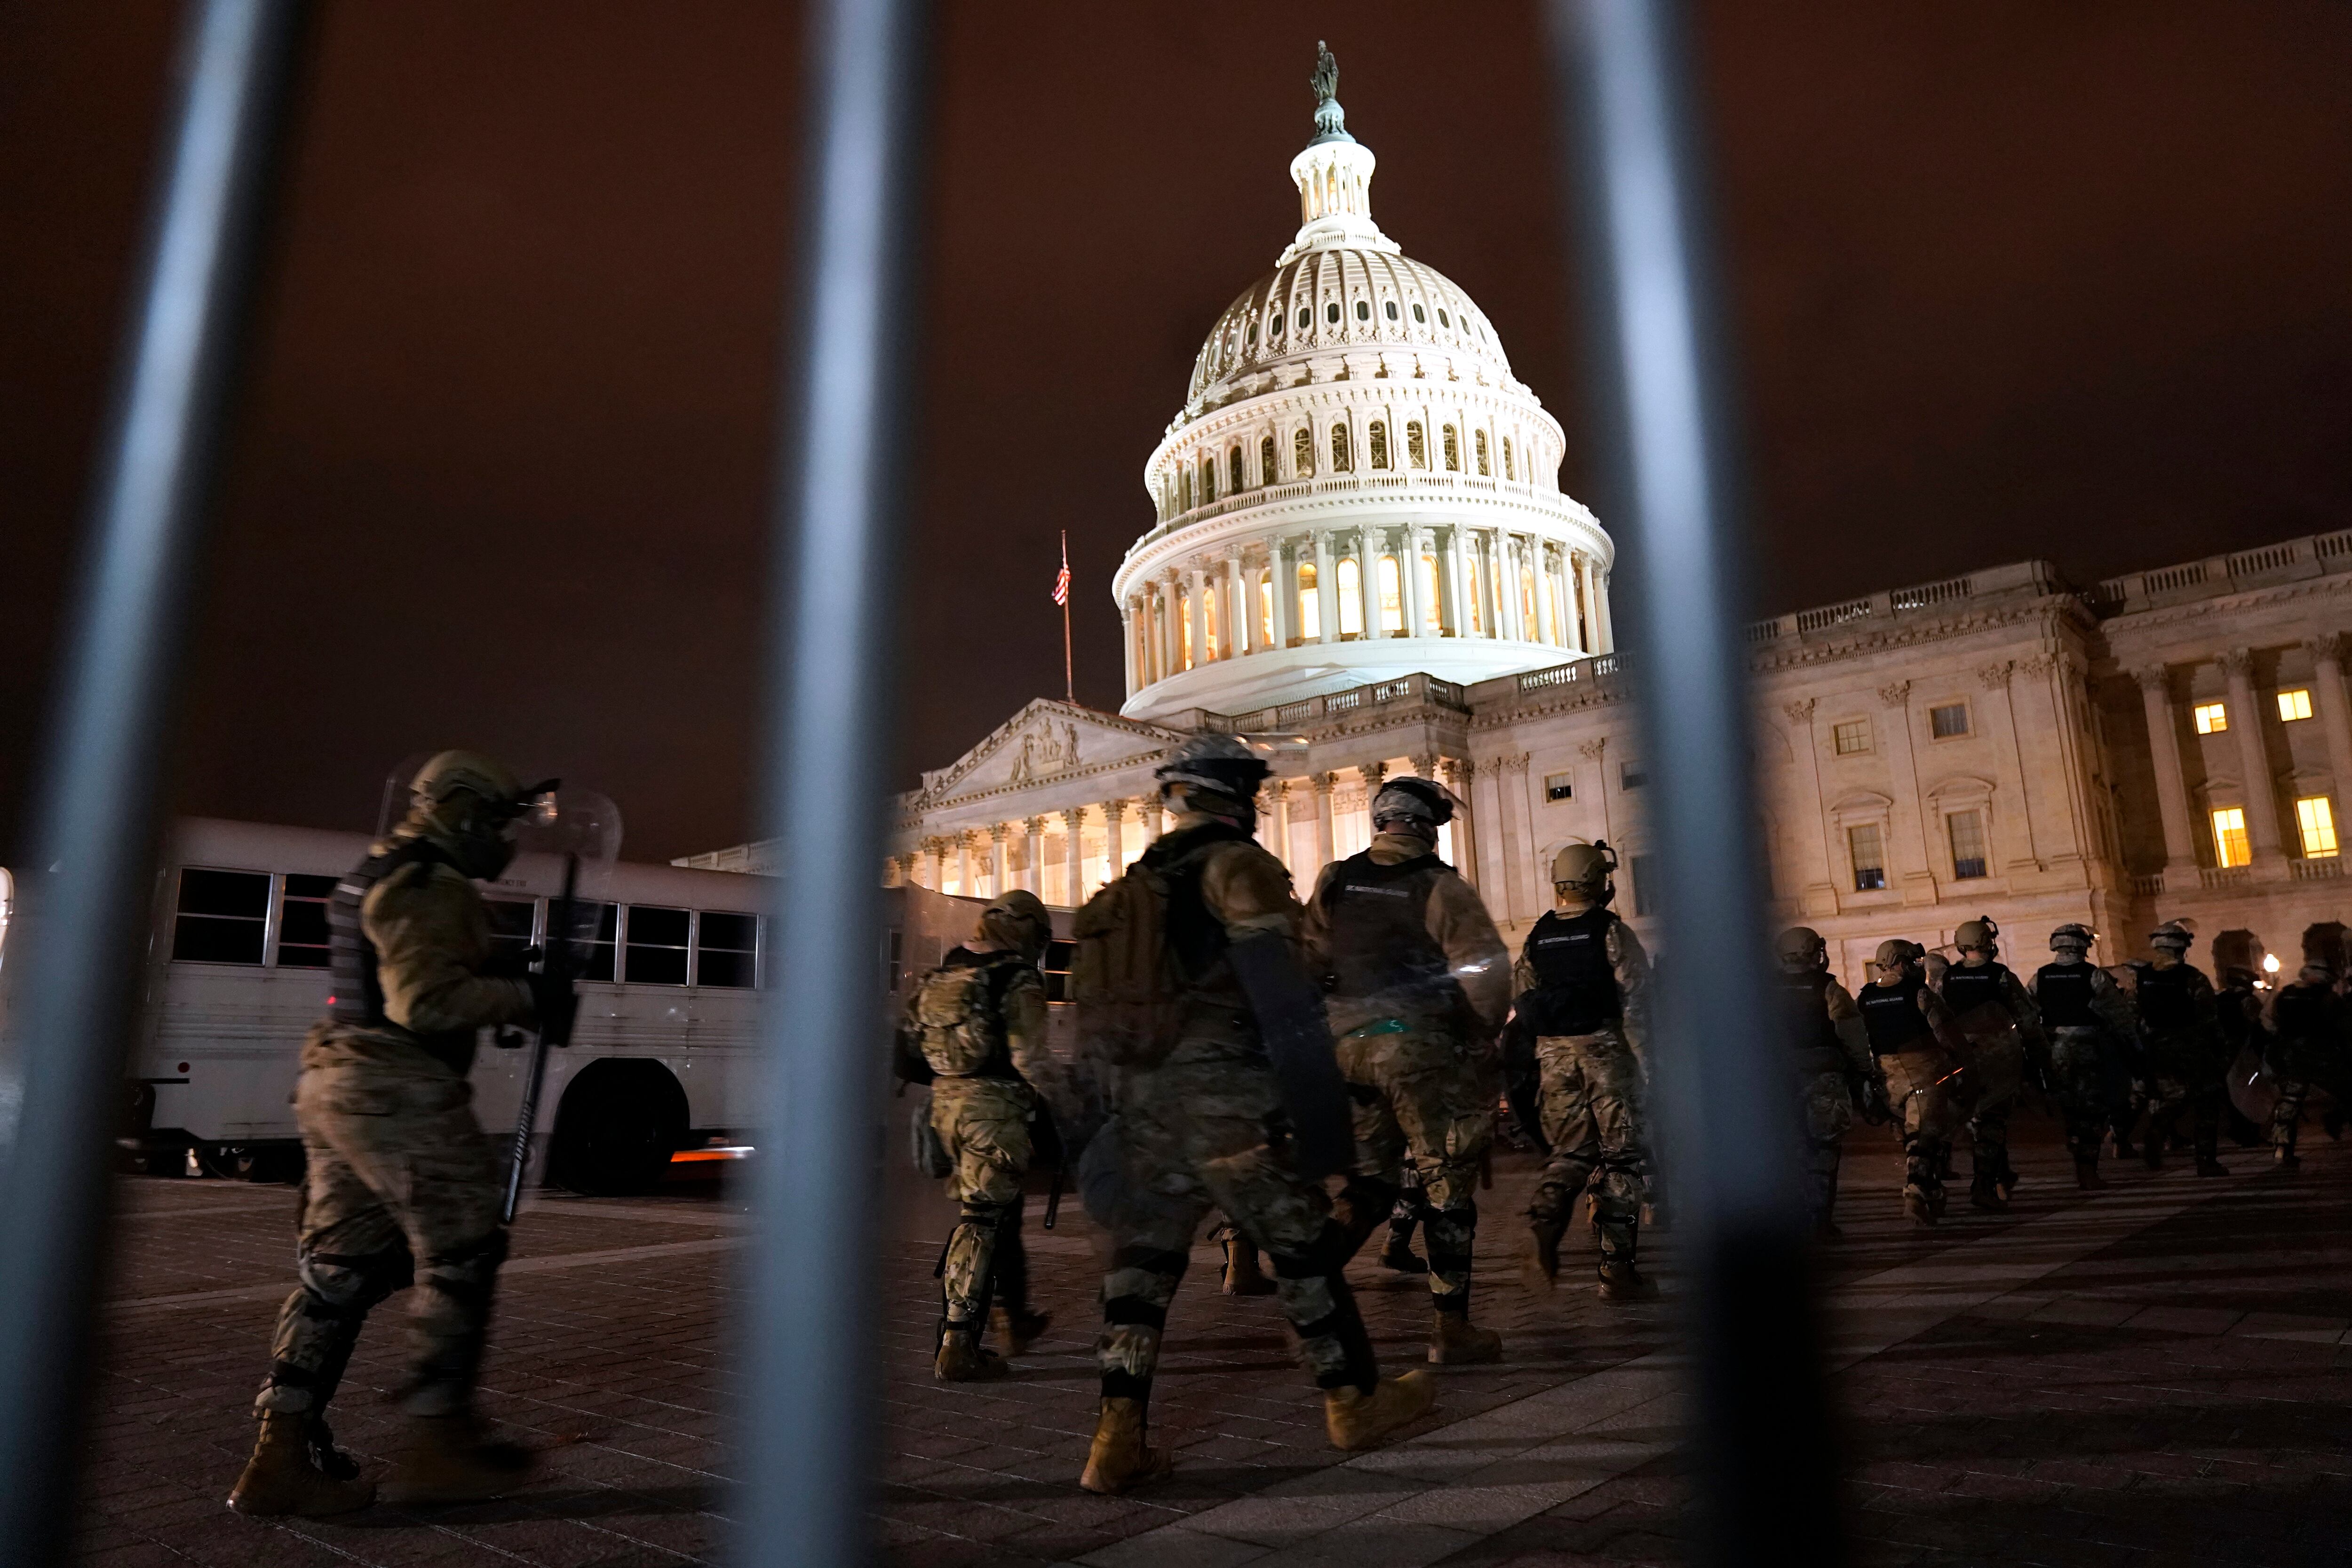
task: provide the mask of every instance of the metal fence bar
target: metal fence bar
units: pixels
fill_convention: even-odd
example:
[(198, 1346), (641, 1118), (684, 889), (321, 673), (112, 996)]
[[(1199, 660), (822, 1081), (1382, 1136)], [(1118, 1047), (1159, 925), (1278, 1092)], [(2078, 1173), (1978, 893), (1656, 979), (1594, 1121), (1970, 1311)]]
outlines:
[(761, 1029), (768, 1063), (756, 1173), (759, 1220), (747, 1265), (744, 1399), (733, 1561), (744, 1564), (845, 1568), (867, 1558), (873, 1412), (880, 1398), (872, 1326), (883, 1054), (877, 1047), (882, 971), (877, 945), (887, 768), (891, 752), (893, 585), (902, 472), (910, 448), (899, 422), (912, 293), (912, 216), (922, 196), (914, 171), (928, 9), (918, 0), (824, 0), (812, 7), (812, 63), (797, 333), (787, 372), (779, 482), (767, 816), (784, 858), (773, 923), (778, 961)]
[(23, 967), (14, 975), (9, 1068), (22, 1092), (7, 1127), (0, 1218), (0, 1563), (45, 1566), (65, 1559), (79, 1407), (90, 1390), (87, 1328), (106, 1206), (104, 1184), (125, 1047), (143, 960), (171, 691), (184, 645), (188, 597), (267, 205), (266, 195), (297, 53), (299, 0), (207, 0), (188, 9), (133, 317), (128, 333), (35, 802), (35, 870), (19, 888)]
[(1671, 1136), (1669, 1174), (1691, 1200), (1705, 1560), (1717, 1563), (1842, 1561), (1835, 1470), (1810, 1293), (1782, 1025), (1770, 995), (1761, 856), (1754, 838), (1743, 626), (1751, 616), (1722, 336), (1696, 119), (1687, 24), (1679, 0), (1551, 0), (1550, 10), (1580, 213), (1604, 495), (1641, 551), (1641, 683), (1674, 700), (1641, 702), (1664, 886), (1664, 947), (1673, 982), (1661, 989), (1657, 1050)]

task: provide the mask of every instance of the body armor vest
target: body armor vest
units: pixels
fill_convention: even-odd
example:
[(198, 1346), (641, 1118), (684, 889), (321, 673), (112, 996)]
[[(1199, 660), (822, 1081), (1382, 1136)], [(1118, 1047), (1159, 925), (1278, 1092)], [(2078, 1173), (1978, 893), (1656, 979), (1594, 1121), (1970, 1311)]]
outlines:
[(1787, 1020), (1786, 1031), (1789, 1043), (1802, 1051), (1832, 1050), (1843, 1058), (1843, 1047), (1827, 1014), (1826, 991), (1832, 977), (1825, 969), (1797, 973), (1782, 972), (1779, 977), (1780, 993)]
[(2143, 1020), (2152, 1034), (2178, 1033), (2195, 1026), (2195, 1014), (2190, 1001), (2189, 976), (2197, 972), (2184, 962), (2161, 970), (2146, 962), (2132, 964), (2137, 982), (2137, 1000)]
[(1921, 1042), (1933, 1040), (1933, 1032), (1919, 1007), (1918, 996), (1926, 983), (1923, 976), (1915, 975), (1891, 985), (1874, 981), (1864, 986), (1856, 997), (1874, 1054), (1885, 1055), (1917, 1047)]
[(2033, 988), (2035, 998), (2044, 1024), (2053, 1028), (2099, 1028), (2104, 1026), (2092, 1007), (2094, 965), (2087, 963), (2052, 963), (2036, 973)]
[(2274, 1002), (2274, 1019), (2277, 1036), (2282, 1041), (2295, 1045), (2315, 1046), (2332, 1046), (2331, 992), (2326, 987), (2297, 984), (2282, 988)]
[(1251, 835), (1224, 823), (1212, 820), (1158, 839), (1140, 858), (1165, 880), (1168, 890), (1165, 930), (1182, 981), (1198, 985), (1221, 959), (1229, 942), (1222, 921), (1208, 909), (1199, 889), (1200, 878), (1210, 845), (1231, 841), (1252, 841)]
[(1444, 862), (1432, 854), (1391, 865), (1378, 864), (1366, 850), (1341, 862), (1323, 892), (1323, 909), (1328, 925), (1333, 995), (1345, 999), (1393, 998), (1448, 1010), (1458, 993), (1445, 952), (1427, 931), (1426, 909), (1436, 877), (1448, 873)]
[(1011, 952), (978, 953), (959, 945), (919, 984), (908, 1012), (920, 1037), (919, 1048), (936, 1077), (1017, 1079), (1011, 1056), (1003, 999), (1028, 961)]
[(1963, 1016), (1984, 1005), (1994, 1005), (2007, 1011), (2005, 982), (2012, 973), (1996, 960), (1979, 966), (1953, 965), (1945, 975), (1940, 994), (1954, 1015)]
[(407, 865), (453, 864), (443, 851), (422, 838), (395, 839), (383, 852), (373, 854), (338, 882), (328, 906), (331, 991), (328, 1000), (329, 1018), (337, 1024), (379, 1029), (393, 1026), (384, 1012), (376, 951), (364, 933), (362, 918), (363, 902), (375, 885)]
[(1540, 1036), (1576, 1036), (1591, 1034), (1622, 1017), (1622, 1003), (1606, 939), (1616, 918), (1604, 905), (1571, 917), (1550, 911), (1539, 921), (1528, 940), (1524, 953), (1538, 978), (1534, 1023)]

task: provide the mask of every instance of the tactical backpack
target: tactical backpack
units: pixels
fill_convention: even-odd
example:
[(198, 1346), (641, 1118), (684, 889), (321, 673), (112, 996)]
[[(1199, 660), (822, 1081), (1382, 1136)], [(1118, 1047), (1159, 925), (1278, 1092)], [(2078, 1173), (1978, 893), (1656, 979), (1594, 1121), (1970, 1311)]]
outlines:
[[(1201, 904), (1195, 884), (1209, 855), (1222, 843), (1248, 840), (1249, 836), (1229, 826), (1209, 825), (1190, 828), (1154, 846), (1078, 910), (1072, 924), (1075, 950), (1067, 989), (1076, 1006), (1081, 1052), (1117, 1067), (1150, 1067), (1164, 1059), (1176, 1043), (1180, 1004), (1189, 982), (1198, 980), (1223, 952), (1224, 933)], [(1180, 853), (1162, 855), (1181, 839)]]
[(908, 1029), (926, 1063), (936, 1075), (953, 1077), (977, 1076), (1003, 1059), (1008, 1046), (1001, 999), (1000, 962), (945, 965), (921, 979), (908, 1005)]

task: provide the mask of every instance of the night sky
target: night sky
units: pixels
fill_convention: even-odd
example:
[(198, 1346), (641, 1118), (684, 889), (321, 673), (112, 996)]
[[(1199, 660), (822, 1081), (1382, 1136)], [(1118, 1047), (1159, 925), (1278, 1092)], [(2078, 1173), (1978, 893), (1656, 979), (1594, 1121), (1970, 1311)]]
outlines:
[[(776, 4), (378, 0), (326, 5), (187, 670), (177, 801), (188, 812), (364, 829), (385, 768), (419, 750), (466, 743), (605, 789), (629, 814), (631, 858), (661, 858), (749, 837), (773, 406), (799, 126), (797, 24)], [(1760, 561), (1759, 614), (2040, 554), (2078, 580), (2352, 524), (2352, 6), (2058, 0), (1928, 7), (1728, 0), (1701, 8)], [(1061, 691), (1055, 535), (1070, 531), (1080, 700), (1115, 709), (1122, 667), (1108, 574), (1150, 517), (1139, 468), (1180, 402), (1200, 336), (1283, 247), (1298, 220), (1286, 164), (1309, 134), (1314, 41), (1330, 39), (1351, 131), (1380, 155), (1373, 213), (1392, 238), (1468, 289), (1571, 439), (1564, 489), (1589, 492), (1558, 156), (1532, 5), (995, 4), (942, 5), (917, 408), (902, 438), (917, 505), (904, 564), (904, 773), (947, 762), (1030, 698)], [(141, 0), (16, 0), (0, 19), (0, 858), (23, 853), (23, 807), (150, 169), (175, 9)]]

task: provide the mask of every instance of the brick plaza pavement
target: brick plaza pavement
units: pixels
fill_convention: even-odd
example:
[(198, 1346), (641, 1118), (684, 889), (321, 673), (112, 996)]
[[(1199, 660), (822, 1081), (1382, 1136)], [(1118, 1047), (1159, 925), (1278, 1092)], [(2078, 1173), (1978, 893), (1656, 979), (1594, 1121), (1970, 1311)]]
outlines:
[[(2302, 1174), (2273, 1176), (2252, 1151), (2224, 1152), (2239, 1173), (2222, 1181), (2123, 1168), (2106, 1194), (2078, 1197), (2043, 1124), (2026, 1120), (2018, 1210), (2005, 1218), (1969, 1215), (1925, 1237), (1903, 1227), (1887, 1195), (1896, 1167), (1879, 1133), (1859, 1130), (1849, 1150), (1845, 1238), (1824, 1251), (1835, 1395), (1847, 1415), (1852, 1530), (1867, 1563), (2333, 1563), (2352, 1561), (2352, 1149), (2316, 1137)], [(1679, 1562), (1686, 1532), (1674, 1303), (1608, 1308), (1580, 1289), (1538, 1300), (1514, 1284), (1506, 1246), (1530, 1168), (1520, 1156), (1500, 1162), (1477, 1286), (1479, 1317), (1507, 1336), (1504, 1364), (1443, 1371), (1440, 1407), (1389, 1447), (1344, 1460), (1323, 1443), (1319, 1406), (1290, 1357), (1270, 1300), (1222, 1298), (1204, 1247), (1173, 1310), (1153, 1430), (1177, 1450), (1178, 1474), (1134, 1498), (1093, 1499), (1075, 1488), (1092, 1423), (1094, 1257), (1075, 1203), (1053, 1236), (1030, 1228), (1037, 1296), (1058, 1321), (1011, 1381), (974, 1388), (929, 1382), (930, 1268), (950, 1210), (895, 1173), (883, 1309), (887, 1446), (879, 1526), (889, 1561), (914, 1568), (1229, 1568), (1347, 1560), (1351, 1568)], [(723, 1526), (726, 1330), (742, 1216), (711, 1186), (625, 1202), (546, 1197), (524, 1217), (503, 1285), (485, 1404), (520, 1436), (551, 1449), (542, 1478), (508, 1501), (413, 1513), (383, 1506), (343, 1521), (258, 1524), (221, 1506), (252, 1434), (247, 1411), (289, 1272), (289, 1192), (201, 1181), (124, 1181), (85, 1465), (79, 1560), (107, 1564), (659, 1564), (714, 1561)], [(345, 1446), (379, 1466), (399, 1430), (382, 1396), (399, 1376), (398, 1297), (362, 1343), (335, 1423)], [(1426, 1321), (1424, 1289), (1367, 1259), (1352, 1274), (1385, 1363), (1416, 1359)], [(1656, 1249), (1670, 1292), (1676, 1283), (1670, 1236)]]

